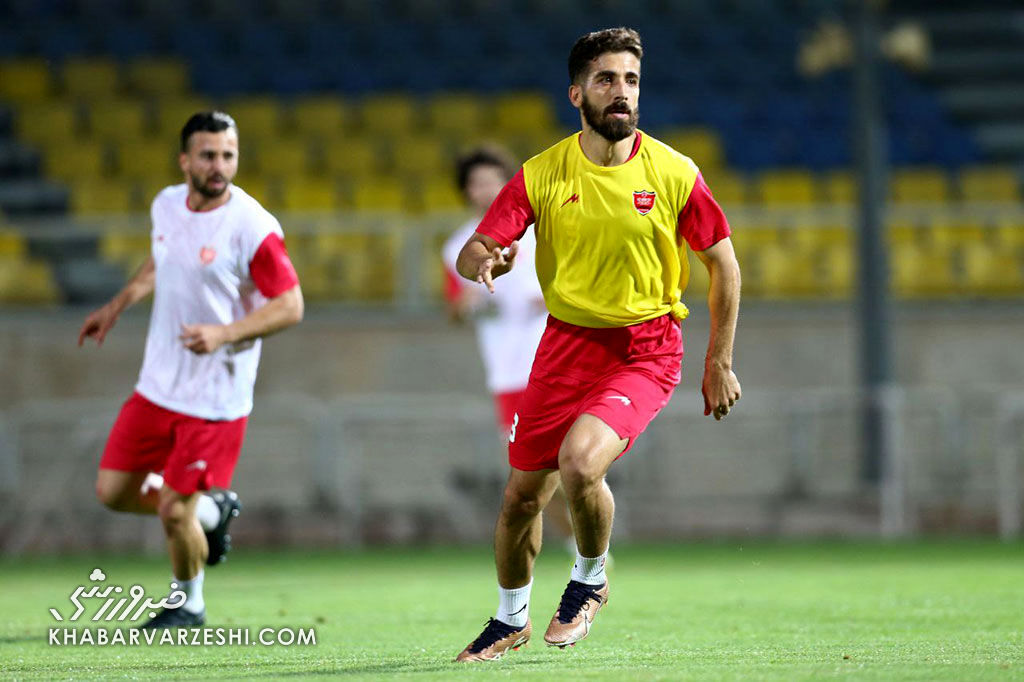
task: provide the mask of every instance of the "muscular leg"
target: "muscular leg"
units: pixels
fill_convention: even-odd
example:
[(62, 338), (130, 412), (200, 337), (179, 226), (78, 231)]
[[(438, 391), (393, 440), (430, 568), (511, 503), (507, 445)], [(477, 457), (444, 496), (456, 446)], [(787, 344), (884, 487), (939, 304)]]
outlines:
[(141, 492), (142, 485), (149, 473), (144, 471), (138, 472), (132, 472), (101, 468), (98, 472), (96, 483), (96, 494), (101, 503), (113, 510), (123, 512), (145, 514), (157, 514), (159, 501), (159, 489), (149, 489), (145, 494)]
[(160, 491), (158, 512), (164, 528), (174, 576), (180, 580), (190, 580), (199, 574), (206, 560), (208, 550), (205, 536), (196, 517), (195, 508), (200, 496), (199, 492), (188, 495), (182, 495), (166, 484)]
[(605, 474), (616, 457), (624, 451), (628, 441), (620, 438), (604, 421), (590, 414), (584, 414), (577, 419), (564, 439), (559, 452), (559, 463), (562, 485), (568, 499), (579, 553), (586, 557), (597, 557), (608, 550), (614, 512), (614, 500), (611, 492), (605, 481)]
[(513, 468), (510, 473), (495, 531), (495, 555), (499, 585), (506, 589), (520, 588), (528, 584), (531, 579), (534, 561), (540, 550), (542, 535), (541, 512), (549, 501), (558, 483), (558, 478), (554, 470), (524, 471)]

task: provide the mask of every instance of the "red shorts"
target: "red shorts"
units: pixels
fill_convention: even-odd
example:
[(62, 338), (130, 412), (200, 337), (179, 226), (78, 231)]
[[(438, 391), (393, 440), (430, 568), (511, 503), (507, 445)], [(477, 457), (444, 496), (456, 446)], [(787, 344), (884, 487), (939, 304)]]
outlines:
[(153, 403), (138, 393), (134, 393), (123, 406), (109, 436), (99, 468), (135, 472), (140, 471), (163, 472), (164, 482), (183, 496), (214, 487), (229, 488), (244, 438), (247, 417), (227, 421), (207, 420), (168, 410)]
[(499, 431), (503, 434), (507, 435), (510, 431), (517, 408), (525, 393), (525, 388), (523, 390), (499, 393), (494, 394), (495, 408)]
[(669, 314), (637, 325), (618, 328), (583, 328), (550, 317), (538, 349), (528, 385), (513, 421), (509, 450), (510, 464), (515, 468), (528, 471), (558, 468), (558, 451), (570, 427), (583, 414), (592, 414), (610, 426), (620, 437), (628, 440), (625, 452), (669, 400), (680, 380), (683, 346), (680, 325)]

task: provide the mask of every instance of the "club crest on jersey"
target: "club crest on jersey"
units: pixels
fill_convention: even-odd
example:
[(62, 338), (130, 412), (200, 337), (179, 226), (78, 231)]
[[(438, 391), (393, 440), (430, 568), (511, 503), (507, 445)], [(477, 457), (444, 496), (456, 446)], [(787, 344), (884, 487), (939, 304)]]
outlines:
[(640, 190), (642, 191), (633, 191), (633, 202), (636, 209), (640, 215), (645, 215), (650, 212), (653, 207), (656, 197), (656, 193), (653, 191)]
[(204, 246), (200, 249), (199, 256), (200, 262), (204, 265), (209, 265), (216, 259), (216, 252), (214, 248), (208, 246)]

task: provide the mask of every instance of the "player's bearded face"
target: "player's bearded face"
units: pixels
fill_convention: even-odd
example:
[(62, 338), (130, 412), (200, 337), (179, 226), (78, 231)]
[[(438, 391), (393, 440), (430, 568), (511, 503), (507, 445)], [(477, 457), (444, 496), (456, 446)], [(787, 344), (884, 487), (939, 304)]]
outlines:
[[(611, 142), (616, 142), (626, 138), (634, 133), (638, 124), (638, 108), (631, 108), (625, 99), (617, 100), (603, 108), (592, 103), (584, 93), (582, 99), (581, 110), (588, 125), (604, 138)], [(615, 115), (615, 114), (627, 114), (626, 119)]]
[(190, 174), (192, 187), (206, 198), (216, 198), (224, 194), (228, 187), (228, 179), (218, 172), (214, 172), (204, 177), (194, 174)]

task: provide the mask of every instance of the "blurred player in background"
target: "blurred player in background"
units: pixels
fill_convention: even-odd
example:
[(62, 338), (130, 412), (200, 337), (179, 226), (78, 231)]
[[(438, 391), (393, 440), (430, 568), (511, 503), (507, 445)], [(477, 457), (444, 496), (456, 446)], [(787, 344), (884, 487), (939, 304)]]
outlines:
[[(536, 349), (546, 326), (547, 313), (534, 264), (535, 237), (529, 232), (520, 241), (518, 266), (503, 282), (503, 287), (491, 296), (483, 285), (462, 280), (455, 269), (459, 251), (474, 233), (484, 214), (517, 168), (507, 151), (495, 146), (487, 145), (470, 150), (456, 161), (456, 182), (474, 215), (451, 235), (441, 251), (446, 274), (445, 292), (450, 319), (457, 322), (472, 318), (475, 326), (479, 348), (484, 362), (487, 385), (494, 398), (498, 429), (502, 439), (507, 440), (518, 403), (526, 388)], [(572, 526), (563, 494), (557, 493), (547, 516), (563, 538), (572, 538)]]
[(569, 56), (569, 101), (580, 110), (582, 130), (526, 162), (497, 198), (458, 257), (458, 273), (497, 290), (493, 279), (515, 270), (522, 238), (531, 223), (536, 233), (536, 267), (550, 318), (536, 356), (527, 389), (513, 418), (509, 454), (511, 469), (494, 537), (500, 605), (482, 633), (457, 656), (458, 661), (493, 660), (528, 641), (532, 631), (528, 610), (534, 560), (540, 548), (540, 515), (560, 480), (570, 504), (578, 551), (569, 582), (543, 637), (548, 645), (566, 647), (587, 636), (598, 610), (608, 601), (609, 589), (605, 568), (615, 504), (604, 478), (613, 461), (624, 454), (667, 402), (679, 381), (683, 350), (680, 322), (689, 313), (680, 300), (688, 278), (687, 246), (695, 252), (710, 274), (709, 302), (711, 329), (702, 384), (706, 414), (721, 420), (740, 397), (740, 385), (731, 367), (740, 291), (740, 276), (726, 219), (692, 160), (637, 130), (642, 48), (639, 34), (620, 27), (589, 34), (578, 39)]
[(179, 162), (186, 183), (161, 190), (152, 205), (152, 255), (113, 300), (89, 315), (80, 329), (79, 346), (90, 336), (100, 345), (124, 309), (153, 293), (154, 297), (142, 368), (133, 395), (125, 402), (112, 429), (99, 466), (96, 488), (100, 502), (117, 511), (158, 515), (163, 523), (175, 583), (188, 597), (180, 608), (163, 610), (142, 627), (174, 627), (204, 624), (203, 563), (217, 564), (229, 548), (228, 525), (241, 509), (236, 493), (228, 490), (243, 440), (261, 349), (261, 338), (299, 322), (303, 314), (303, 298), (296, 273), (286, 251), (279, 222), (232, 181), (238, 169), (238, 131), (233, 118), (219, 111), (193, 114), (182, 129)]

